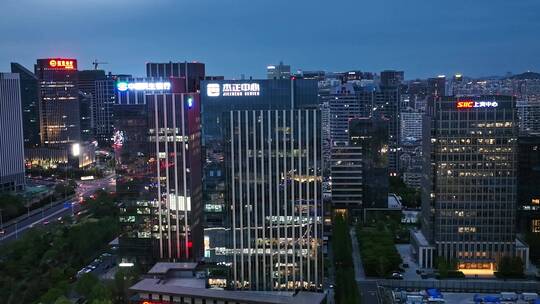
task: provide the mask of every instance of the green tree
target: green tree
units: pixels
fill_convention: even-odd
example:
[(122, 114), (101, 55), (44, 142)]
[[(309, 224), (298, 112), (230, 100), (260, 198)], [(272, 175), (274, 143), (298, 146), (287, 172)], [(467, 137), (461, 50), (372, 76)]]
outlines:
[(56, 300), (57, 299), (63, 296), (64, 296), (65, 291), (59, 288), (57, 288), (56, 287), (48, 290), (41, 298), (41, 302), (45, 304), (53, 304)]
[(90, 302), (92, 302), (96, 300), (111, 300), (112, 296), (112, 293), (110, 289), (102, 283), (99, 282), (93, 286), (91, 291), (87, 298)]
[(519, 257), (514, 257), (511, 262), (511, 264), (512, 274), (517, 277), (523, 276), (524, 272), (524, 264), (521, 258)]
[(129, 268), (120, 268), (116, 273), (114, 279), (114, 292), (115, 296), (119, 303), (127, 303), (129, 299), (129, 287), (135, 284), (138, 279), (139, 275), (138, 269), (133, 267)]
[(512, 261), (511, 257), (507, 256), (503, 256), (500, 260), (498, 264), (498, 270), (499, 274), (505, 277), (510, 276), (512, 272)]
[(91, 301), (90, 304), (112, 304), (114, 303), (110, 300), (106, 299), (95, 299)]
[(19, 196), (9, 193), (0, 193), (0, 204), (1, 214), (4, 221), (14, 218), (22, 214), (26, 210), (23, 199)]
[(358, 303), (358, 293), (354, 270), (354, 266), (352, 256), (352, 247), (349, 232), (349, 227), (344, 217), (339, 215), (335, 216), (332, 235), (332, 250), (333, 248), (336, 282), (336, 303), (353, 304)]
[(55, 302), (53, 303), (56, 304), (72, 304), (72, 303), (69, 299), (64, 296), (60, 296), (62, 297), (57, 298)]
[(89, 273), (85, 273), (87, 274), (82, 275), (76, 283), (75, 286), (75, 291), (81, 295), (88, 298), (93, 289), (99, 282), (98, 278), (94, 275)]

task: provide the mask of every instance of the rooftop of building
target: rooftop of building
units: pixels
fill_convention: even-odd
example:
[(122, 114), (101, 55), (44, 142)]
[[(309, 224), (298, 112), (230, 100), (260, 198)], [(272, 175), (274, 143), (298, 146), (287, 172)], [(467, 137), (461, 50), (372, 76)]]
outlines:
[(425, 247), (429, 247), (430, 245), (426, 238), (425, 237), (422, 231), (420, 230), (413, 229), (412, 231), (411, 229), (411, 236), (415, 239), (417, 244), (420, 246)]
[(214, 299), (229, 301), (240, 301), (244, 303), (263, 304), (312, 304), (323, 303), (326, 294), (320, 293), (300, 291), (296, 293), (292, 292), (268, 292), (246, 291), (236, 291), (204, 288), (200, 282), (204, 282), (204, 280), (196, 279), (180, 279), (176, 278), (167, 280), (159, 279), (143, 279), (131, 287), (130, 290), (141, 293), (163, 294), (171, 296), (181, 296)]
[(194, 271), (196, 268), (198, 264), (196, 263), (184, 262), (186, 263), (180, 263), (158, 262), (160, 263), (156, 263), (149, 271), (148, 274), (153, 275), (163, 275), (172, 270), (175, 271)]

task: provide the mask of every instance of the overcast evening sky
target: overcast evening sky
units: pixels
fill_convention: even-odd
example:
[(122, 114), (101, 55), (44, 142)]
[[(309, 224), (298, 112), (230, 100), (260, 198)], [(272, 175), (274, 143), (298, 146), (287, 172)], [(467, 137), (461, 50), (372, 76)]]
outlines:
[(145, 76), (145, 62), (198, 61), (206, 63), (207, 74), (238, 78), (241, 74), (264, 78), (266, 65), (283, 61), (294, 69), (340, 71), (354, 69), (378, 72), (384, 69), (403, 69), (407, 79), (445, 74), (463, 73), (470, 76), (503, 75), (507, 72), (540, 71), (540, 0), (254, 0), (0, 0), (0, 71), (9, 71), (9, 62), (20, 62), (32, 71), (36, 58), (59, 57), (73, 57), (79, 59), (79, 69), (90, 69), (93, 59), (109, 63), (102, 68), (113, 72)]

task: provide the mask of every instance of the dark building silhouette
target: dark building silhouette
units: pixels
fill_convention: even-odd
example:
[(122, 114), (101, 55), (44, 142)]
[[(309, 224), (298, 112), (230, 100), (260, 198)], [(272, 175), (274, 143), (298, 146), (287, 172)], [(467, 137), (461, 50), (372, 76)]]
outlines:
[(529, 233), (540, 233), (540, 136), (524, 136), (518, 138), (518, 164), (517, 187), (518, 217), (517, 216), (519, 232), (526, 234)]
[(11, 72), (19, 74), (20, 84), (20, 91), (22, 107), (22, 116), (24, 140), (25, 147), (30, 148), (37, 147), (40, 143), (40, 127), (39, 110), (38, 79), (34, 74), (19, 63), (11, 63)]

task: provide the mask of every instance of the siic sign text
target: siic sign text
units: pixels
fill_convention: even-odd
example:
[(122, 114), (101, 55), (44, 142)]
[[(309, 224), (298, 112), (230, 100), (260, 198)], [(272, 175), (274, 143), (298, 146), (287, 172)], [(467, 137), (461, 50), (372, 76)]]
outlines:
[(457, 106), (458, 109), (477, 108), (493, 108), (498, 107), (498, 103), (494, 101), (479, 101), (466, 100), (462, 101), (458, 101)]

